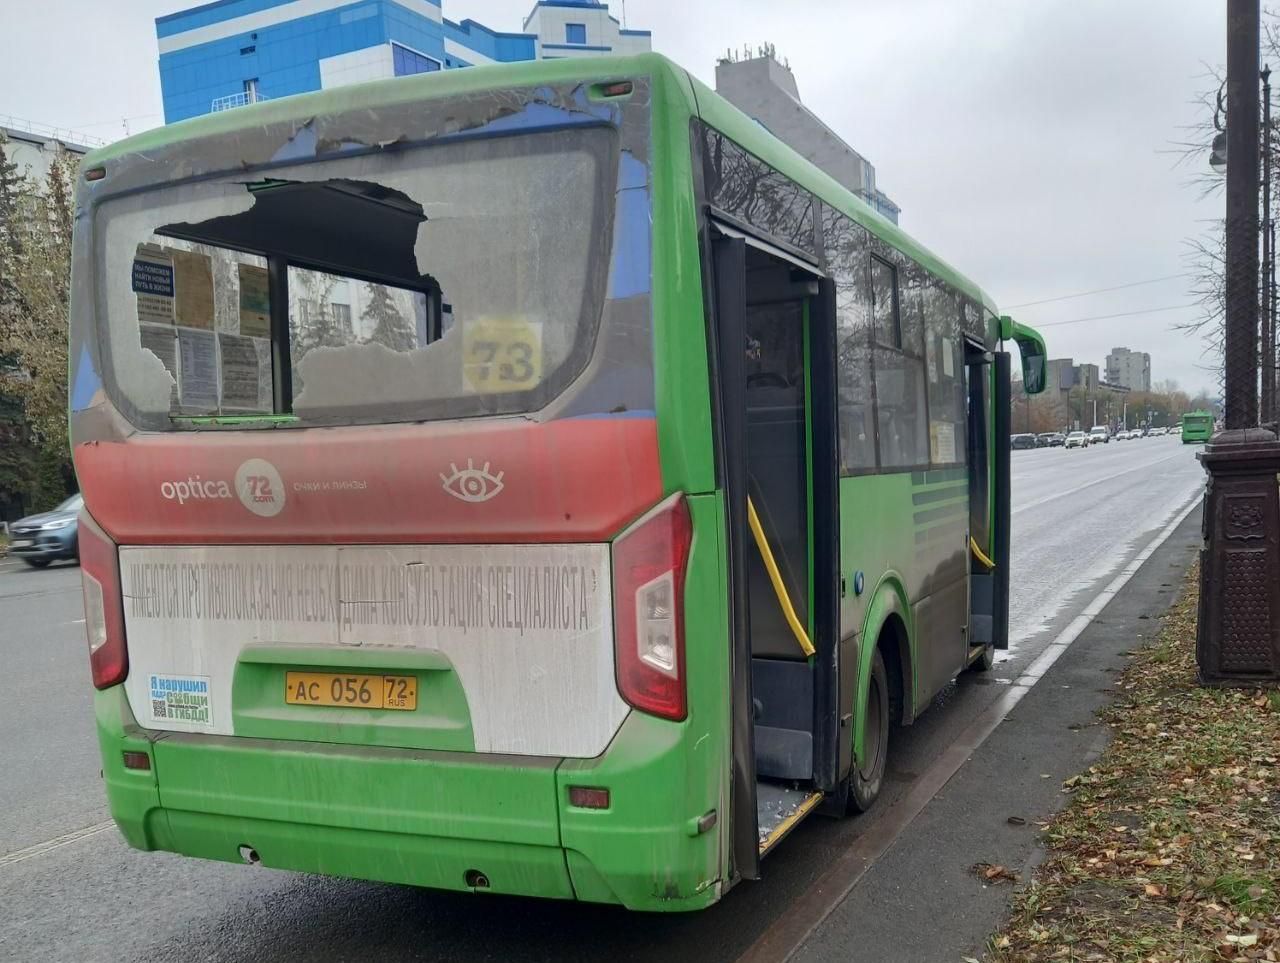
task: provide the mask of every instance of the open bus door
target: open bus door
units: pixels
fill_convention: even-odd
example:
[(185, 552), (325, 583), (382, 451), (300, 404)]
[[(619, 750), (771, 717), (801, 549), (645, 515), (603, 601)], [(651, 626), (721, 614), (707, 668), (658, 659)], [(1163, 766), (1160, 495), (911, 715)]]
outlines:
[[(1010, 449), (1012, 382), (1012, 359), (1009, 351), (997, 350), (993, 355), (992, 385), (993, 401), (991, 438), (994, 445), (991, 542), (992, 551), (988, 560), (993, 563), (992, 600), (992, 641), (996, 649), (1007, 649), (1009, 644), (1010, 545), (1011, 541), (1011, 458)], [(1043, 339), (1038, 332), (1003, 315), (1000, 319), (1000, 340), (1017, 342), (1021, 360), (1022, 388), (1027, 395), (1039, 394), (1045, 387), (1046, 351)]]
[(710, 329), (716, 383), (718, 464), (726, 511), (732, 666), (732, 741), (731, 848), (733, 873), (742, 878), (757, 878), (759, 857), (815, 807), (825, 794), (837, 794), (851, 761), (851, 740), (841, 737), (840, 705), (852, 703), (852, 672), (842, 693), (839, 652), (838, 459), (835, 394), (835, 287), (816, 267), (784, 249), (717, 222), (711, 246), (715, 298)]
[(969, 643), (972, 649), (994, 645), (996, 637), (995, 585), (998, 575), (993, 557), (996, 553), (993, 543), (994, 475), (991, 459), (993, 431), (993, 377), (994, 355), (980, 343), (965, 339), (965, 358), (967, 389), (967, 463), (969, 475), (969, 524), (970, 622)]

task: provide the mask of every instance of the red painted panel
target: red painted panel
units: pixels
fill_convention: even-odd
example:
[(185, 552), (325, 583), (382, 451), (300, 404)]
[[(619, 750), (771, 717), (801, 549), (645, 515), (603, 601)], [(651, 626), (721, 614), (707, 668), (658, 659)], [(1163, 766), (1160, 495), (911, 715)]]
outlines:
[(541, 423), (509, 419), (410, 425), (133, 435), (119, 442), (89, 442), (75, 446), (74, 459), (88, 509), (95, 520), (120, 544), (534, 542), (598, 541), (607, 539), (663, 497), (654, 418), (574, 418)]

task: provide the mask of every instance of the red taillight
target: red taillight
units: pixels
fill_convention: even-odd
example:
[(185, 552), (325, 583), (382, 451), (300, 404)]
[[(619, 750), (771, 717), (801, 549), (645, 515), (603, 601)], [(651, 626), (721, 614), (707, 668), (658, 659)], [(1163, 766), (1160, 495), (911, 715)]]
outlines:
[(79, 518), (78, 541), (85, 609), (85, 621), (90, 653), (92, 681), (96, 688), (102, 689), (118, 684), (125, 679), (128, 670), (118, 556), (116, 544), (97, 526), (86, 512), (82, 511)]
[(691, 519), (683, 496), (678, 493), (650, 511), (614, 542), (612, 551), (614, 596), (616, 675), (618, 688), (624, 700), (637, 709), (666, 719), (683, 720), (687, 712), (683, 603), (685, 573), (692, 536)]

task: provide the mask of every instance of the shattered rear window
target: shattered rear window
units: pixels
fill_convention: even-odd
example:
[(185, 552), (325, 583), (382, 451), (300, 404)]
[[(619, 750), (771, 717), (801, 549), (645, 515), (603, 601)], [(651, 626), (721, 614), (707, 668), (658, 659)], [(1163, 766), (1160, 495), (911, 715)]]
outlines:
[(306, 424), (422, 420), (537, 411), (563, 391), (591, 358), (606, 294), (618, 150), (616, 130), (603, 124), (366, 153), (134, 194), (107, 202), (98, 210), (98, 280), (112, 381), (140, 419), (290, 413)]

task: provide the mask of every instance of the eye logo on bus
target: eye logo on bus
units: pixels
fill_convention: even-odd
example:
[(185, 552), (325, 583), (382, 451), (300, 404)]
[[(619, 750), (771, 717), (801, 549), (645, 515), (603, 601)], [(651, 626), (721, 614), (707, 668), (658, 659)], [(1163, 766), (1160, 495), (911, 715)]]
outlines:
[(504, 487), (503, 479), (504, 473), (500, 471), (495, 475), (490, 473), (490, 464), (486, 461), (481, 468), (476, 468), (472, 459), (468, 459), (466, 467), (461, 469), (451, 462), (449, 474), (440, 473), (444, 491), (463, 501), (475, 503), (487, 501), (497, 495)]

